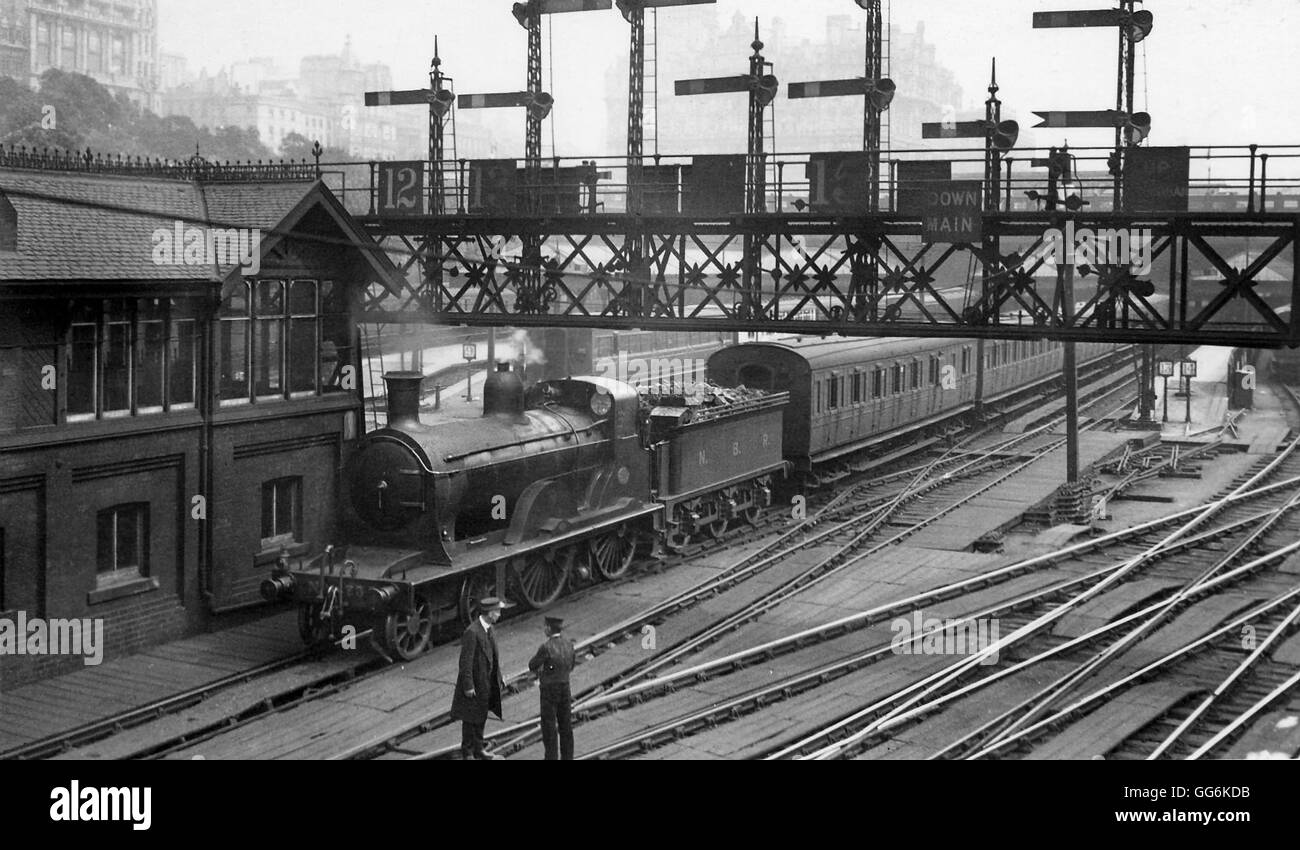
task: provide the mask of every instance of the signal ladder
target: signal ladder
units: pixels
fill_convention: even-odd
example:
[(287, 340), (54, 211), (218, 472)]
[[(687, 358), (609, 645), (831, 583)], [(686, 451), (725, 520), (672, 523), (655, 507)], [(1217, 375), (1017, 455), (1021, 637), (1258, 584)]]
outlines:
[(653, 7), (647, 10), (651, 13), (645, 21), (645, 39), (643, 61), (643, 136), (643, 151), (651, 154), (657, 160), (659, 154), (657, 129), (658, 125), (657, 48), (657, 8)]

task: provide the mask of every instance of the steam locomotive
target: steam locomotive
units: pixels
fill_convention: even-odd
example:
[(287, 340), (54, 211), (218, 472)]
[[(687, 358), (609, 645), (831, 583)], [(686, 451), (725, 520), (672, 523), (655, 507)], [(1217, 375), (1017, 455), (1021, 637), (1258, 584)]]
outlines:
[(585, 377), (540, 382), (526, 391), (520, 377), (503, 364), (485, 383), (483, 417), (426, 424), (419, 420), (420, 373), (388, 373), (388, 425), (366, 436), (347, 467), (341, 537), (348, 544), (331, 547), (303, 569), (280, 567), (261, 587), (266, 599), (298, 602), (300, 631), (308, 642), (339, 634), (346, 623), (375, 629), (385, 649), (405, 660), (422, 653), (438, 625), (469, 622), (475, 599), (497, 593), (539, 610), (555, 602), (570, 584), (621, 577), (631, 566), (639, 543), (647, 538), (683, 545), (696, 533), (721, 534), (732, 520), (755, 522), (771, 500), (773, 477), (786, 473), (781, 444), (783, 393), (705, 408), (676, 397), (645, 405), (634, 388), (605, 377)]

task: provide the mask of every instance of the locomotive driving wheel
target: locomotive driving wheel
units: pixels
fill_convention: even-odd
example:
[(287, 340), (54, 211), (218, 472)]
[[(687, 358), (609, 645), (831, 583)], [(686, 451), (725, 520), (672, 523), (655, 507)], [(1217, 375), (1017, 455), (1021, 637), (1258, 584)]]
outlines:
[(411, 660), (421, 654), (427, 646), (432, 632), (433, 618), (433, 605), (423, 596), (418, 594), (415, 598), (415, 612), (393, 612), (387, 616), (384, 626), (384, 642), (386, 647), (403, 660)]
[(514, 565), (516, 578), (524, 601), (531, 609), (542, 609), (554, 603), (563, 593), (570, 573), (576, 559), (576, 548), (572, 546), (550, 548), (530, 555), (521, 566), (517, 561)]
[(481, 570), (467, 576), (462, 584), (458, 600), (458, 612), (461, 629), (468, 628), (476, 612), (479, 600), (495, 595), (495, 576), (491, 570)]
[(609, 580), (617, 579), (627, 573), (632, 564), (636, 550), (636, 538), (632, 530), (626, 525), (622, 525), (617, 530), (590, 541), (591, 558), (596, 571), (602, 579)]

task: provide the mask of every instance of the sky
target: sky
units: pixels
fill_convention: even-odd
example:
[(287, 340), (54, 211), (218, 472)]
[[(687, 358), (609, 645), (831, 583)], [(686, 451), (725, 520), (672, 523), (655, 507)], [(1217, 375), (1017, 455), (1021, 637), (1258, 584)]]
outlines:
[[(434, 34), (438, 35), (445, 70), (455, 77), (459, 92), (519, 90), (525, 75), (526, 35), (510, 14), (511, 0), (389, 0), (367, 3), (324, 0), (159, 0), (161, 50), (186, 56), (192, 69), (216, 70), (237, 60), (274, 55), (292, 69), (302, 55), (339, 52), (348, 35), (361, 61), (383, 61), (392, 66), (396, 88), (425, 87)], [(1300, 0), (1149, 0), (1143, 5), (1154, 14), (1154, 32), (1138, 48), (1136, 106), (1153, 114), (1153, 145), (1300, 144), (1300, 53), (1293, 44), (1300, 33)], [(1033, 30), (1033, 11), (1107, 7), (1109, 3), (1090, 0), (892, 0), (892, 23), (910, 32), (923, 20), (927, 41), (936, 46), (938, 60), (955, 72), (969, 102), (953, 106), (962, 111), (978, 109), (988, 80), (990, 58), (996, 56), (1004, 115), (1020, 121), (1024, 143), (1047, 146), (1068, 141), (1073, 145), (1108, 145), (1112, 134), (1100, 130), (1030, 131), (1034, 109), (1102, 109), (1114, 107), (1116, 39), (1110, 29)], [(550, 16), (548, 26), (553, 60), (545, 86), (555, 97), (559, 154), (570, 156), (617, 154), (607, 148), (599, 105), (588, 115), (571, 104), (597, 103), (604, 95), (604, 69), (627, 50), (627, 25), (615, 10)], [(681, 22), (709, 13), (726, 22), (738, 13), (768, 20), (780, 16), (791, 34), (820, 37), (831, 15), (865, 15), (852, 0), (721, 0), (714, 6), (692, 6), (660, 12)], [(1270, 174), (1300, 174), (1300, 158), (1270, 163)], [(661, 69), (661, 90), (669, 79), (696, 76), (689, 67)], [(780, 78), (781, 56), (769, 55)], [(727, 47), (746, 57), (746, 45)], [(718, 45), (700, 44), (700, 51), (721, 49)]]

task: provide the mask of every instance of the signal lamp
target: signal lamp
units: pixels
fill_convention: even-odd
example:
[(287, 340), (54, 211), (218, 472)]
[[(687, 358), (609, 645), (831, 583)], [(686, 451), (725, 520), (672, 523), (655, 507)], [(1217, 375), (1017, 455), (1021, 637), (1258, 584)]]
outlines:
[(529, 0), (525, 3), (515, 3), (512, 8), (512, 14), (521, 26), (527, 29), (529, 25), (529, 20), (533, 10), (533, 0)]
[(1153, 14), (1146, 10), (1140, 10), (1133, 13), (1127, 24), (1128, 36), (1133, 43), (1141, 42), (1149, 35), (1153, 27)]
[(867, 93), (867, 99), (875, 111), (880, 112), (887, 110), (894, 97), (896, 90), (896, 84), (888, 78), (881, 78), (875, 82), (871, 89)]
[(633, 13), (637, 10), (643, 8), (642, 4), (642, 0), (616, 0), (615, 4), (618, 10), (627, 22), (631, 24)]
[(760, 77), (754, 82), (754, 87), (759, 105), (764, 107), (771, 103), (774, 99), (779, 90), (779, 82), (775, 76), (768, 74)]
[(534, 94), (530, 94), (526, 106), (529, 117), (537, 121), (543, 121), (550, 113), (554, 103), (553, 97), (548, 92), (541, 92)]
[(1018, 140), (1019, 128), (1018, 122), (1012, 120), (1000, 121), (993, 129), (992, 138), (993, 147), (998, 150), (1004, 152), (1013, 148)]
[(1131, 128), (1133, 141), (1136, 144), (1142, 141), (1149, 135), (1151, 128), (1151, 116), (1145, 112), (1138, 112), (1131, 115), (1126, 122), (1127, 127)]
[(446, 89), (441, 89), (435, 94), (431, 104), (431, 108), (434, 114), (439, 118), (444, 117), (451, 108), (455, 100), (454, 94), (450, 91)]

